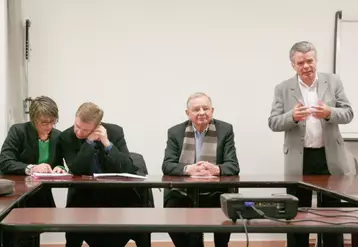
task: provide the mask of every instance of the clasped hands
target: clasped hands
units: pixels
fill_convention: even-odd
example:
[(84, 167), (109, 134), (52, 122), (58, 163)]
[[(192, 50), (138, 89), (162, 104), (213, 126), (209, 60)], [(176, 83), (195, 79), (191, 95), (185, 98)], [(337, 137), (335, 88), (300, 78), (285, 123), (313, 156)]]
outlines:
[(108, 138), (106, 129), (101, 125), (99, 125), (87, 138), (88, 140), (93, 141), (99, 141), (106, 147), (110, 146), (110, 142)]
[(325, 104), (322, 100), (318, 100), (318, 105), (315, 105), (310, 107), (304, 106), (304, 105), (301, 101), (294, 107), (293, 112), (293, 119), (297, 122), (306, 120), (310, 115), (318, 119), (329, 119), (329, 118), (331, 114), (331, 108)]
[(220, 174), (220, 170), (219, 166), (215, 165), (205, 161), (200, 161), (195, 164), (189, 165), (188, 165), (185, 170), (186, 175), (193, 176), (219, 176)]

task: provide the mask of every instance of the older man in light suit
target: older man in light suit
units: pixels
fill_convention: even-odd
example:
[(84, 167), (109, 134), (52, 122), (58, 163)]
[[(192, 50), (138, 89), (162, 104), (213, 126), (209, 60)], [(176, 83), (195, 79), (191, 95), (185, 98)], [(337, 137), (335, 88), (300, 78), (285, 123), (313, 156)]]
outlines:
[[(283, 148), (284, 158), (285, 175), (342, 175), (349, 172), (344, 144), (338, 125), (350, 123), (353, 118), (353, 113), (350, 103), (345, 94), (342, 83), (336, 75), (316, 72), (316, 66), (317, 60), (315, 47), (306, 40), (293, 45), (290, 51), (290, 57), (291, 63), (297, 74), (293, 77), (277, 85), (275, 90), (271, 113), (268, 121), (270, 129), (276, 132), (285, 132), (284, 144)], [(299, 200), (299, 206), (311, 207), (312, 192), (301, 187), (287, 192), (297, 196)], [(309, 234), (288, 234), (288, 247), (309, 247)], [(325, 234), (323, 238), (324, 246), (338, 247), (343, 246), (343, 234)], [(323, 205), (331, 204), (335, 199), (326, 196), (322, 197)]]

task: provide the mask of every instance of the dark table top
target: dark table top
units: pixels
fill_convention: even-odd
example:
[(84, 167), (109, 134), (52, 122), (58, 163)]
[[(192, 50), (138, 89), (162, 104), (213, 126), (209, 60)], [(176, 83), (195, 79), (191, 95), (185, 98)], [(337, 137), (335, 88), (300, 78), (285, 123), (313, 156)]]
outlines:
[(27, 194), (33, 192), (38, 186), (39, 185), (30, 186), (26, 185), (26, 183), (22, 181), (20, 182), (15, 182), (15, 184), (14, 193), (9, 195), (1, 196), (0, 197), (0, 219), (18, 202)]
[[(79, 231), (128, 232), (128, 231), (143, 232), (166, 232), (170, 231), (183, 232), (244, 232), (243, 223), (239, 220), (235, 223), (226, 218), (221, 209), (217, 208), (18, 208), (11, 211), (1, 224), (4, 229), (12, 231), (52, 232)], [(307, 220), (301, 222), (285, 223), (262, 219), (246, 221), (247, 227), (249, 233), (276, 233), (299, 232), (342, 232), (347, 233), (358, 232), (358, 209), (348, 208), (346, 212), (338, 212), (333, 209), (320, 212), (323, 216), (319, 216), (305, 212), (299, 212), (295, 220)]]
[(6, 176), (2, 175), (0, 178), (9, 179), (18, 182), (25, 182), (28, 184), (36, 185), (41, 184), (49, 184), (54, 187), (68, 187), (68, 185), (93, 184), (93, 183), (106, 185), (111, 184), (122, 184), (127, 187), (129, 183), (139, 187), (165, 188), (166, 187), (198, 187), (211, 185), (221, 187), (235, 186), (239, 183), (241, 187), (283, 187), (290, 184), (296, 184), (302, 180), (302, 176), (267, 175), (249, 176), (232, 176), (205, 178), (194, 178), (186, 176), (171, 176), (149, 175), (146, 179), (120, 177), (94, 178), (91, 176), (77, 176), (60, 178), (35, 178), (27, 176)]
[(41, 179), (37, 179), (27, 176), (6, 176), (2, 175), (0, 178), (9, 179), (15, 181), (15, 191), (12, 195), (0, 197), (0, 219), (17, 203), (25, 196), (29, 195), (37, 189), (45, 185), (53, 187), (67, 187), (75, 185), (86, 185), (90, 184), (103, 185), (111, 185), (129, 187), (127, 186), (140, 187), (166, 188), (177, 187), (200, 187), (204, 186), (227, 187), (283, 187), (296, 184), (300, 184), (313, 190), (322, 191), (335, 194), (343, 199), (347, 198), (358, 203), (358, 177), (354, 176), (288, 176), (280, 175), (234, 176), (214, 178), (201, 178), (161, 176), (149, 176), (145, 179), (121, 178), (106, 178), (98, 179), (91, 177), (85, 177), (75, 176), (71, 178)]
[(335, 194), (343, 199), (346, 199), (352, 201), (358, 201), (358, 176), (318, 176), (316, 177), (304, 177), (301, 184), (311, 189), (319, 191), (323, 191), (329, 193)]

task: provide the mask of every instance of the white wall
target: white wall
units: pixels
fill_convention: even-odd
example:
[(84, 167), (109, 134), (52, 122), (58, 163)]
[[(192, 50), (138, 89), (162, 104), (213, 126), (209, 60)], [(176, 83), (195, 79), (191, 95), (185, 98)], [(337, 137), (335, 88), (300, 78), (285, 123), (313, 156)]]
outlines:
[(25, 121), (25, 114), (23, 106), (23, 101), (27, 96), (27, 92), (26, 71), (25, 67), (26, 63), (25, 58), (25, 21), (23, 20), (22, 5), (22, 0), (8, 0), (8, 21), (7, 25), (8, 31), (8, 78), (7, 99), (8, 104), (7, 107), (7, 127), (9, 128), (12, 124)]
[[(349, 22), (341, 21), (339, 27), (340, 25), (339, 34), (339, 40), (337, 60), (337, 73), (345, 83), (345, 88), (347, 92), (347, 96), (350, 100), (353, 108), (358, 108), (358, 99), (356, 96), (357, 82), (356, 75), (358, 63), (358, 56), (352, 55), (353, 54), (358, 54), (358, 15), (354, 15), (350, 17), (348, 14), (343, 14), (344, 20), (357, 20), (357, 22)], [(358, 118), (354, 118), (352, 122), (348, 125), (342, 126), (341, 130), (344, 137), (354, 136), (358, 137)]]
[(6, 99), (7, 83), (7, 49), (8, 51), (7, 44), (7, 5), (6, 0), (0, 0), (0, 57), (0, 142), (2, 143), (6, 136), (7, 132), (7, 109), (6, 111), (7, 105)]
[[(212, 96), (216, 117), (234, 124), (235, 138), (242, 175), (258, 175), (283, 174), (282, 134), (271, 132), (267, 125), (275, 85), (293, 75), (288, 56), (289, 49), (295, 41), (309, 40), (317, 46), (320, 72), (331, 72), (333, 65), (333, 43), (334, 15), (337, 10), (349, 11), (358, 14), (358, 6), (355, 0), (328, 1), (324, 0), (309, 1), (275, 0), (268, 1), (200, 0), (173, 1), (163, 0), (134, 0), (130, 1), (118, 0), (26, 0), (23, 7), (24, 17), (32, 21), (31, 32), (32, 58), (29, 68), (29, 95), (33, 97), (44, 94), (54, 98), (60, 107), (60, 121), (57, 127), (62, 130), (72, 125), (75, 112), (79, 104), (85, 101), (94, 101), (105, 109), (105, 121), (116, 123), (124, 127), (129, 150), (142, 153), (145, 157), (151, 174), (160, 174), (166, 139), (167, 130), (170, 126), (185, 120), (185, 102), (188, 95), (197, 91), (203, 91)], [(284, 238), (284, 235), (269, 235), (257, 234), (250, 237), (263, 239)], [(45, 235), (46, 241), (61, 242), (63, 237)], [(161, 206), (161, 194), (155, 193), (156, 204)], [(167, 234), (157, 234), (153, 239), (168, 239)], [(56, 193), (56, 198), (63, 204), (65, 195)], [(243, 234), (232, 237), (244, 239)], [(277, 190), (260, 190), (268, 192)]]
[(2, 144), (6, 137), (8, 128), (14, 123), (25, 121), (25, 117), (22, 102), (25, 97), (27, 97), (27, 88), (25, 76), (24, 55), (24, 36), (22, 6), (21, 0), (0, 0), (0, 34), (0, 55), (1, 53), (0, 62), (0, 143)]

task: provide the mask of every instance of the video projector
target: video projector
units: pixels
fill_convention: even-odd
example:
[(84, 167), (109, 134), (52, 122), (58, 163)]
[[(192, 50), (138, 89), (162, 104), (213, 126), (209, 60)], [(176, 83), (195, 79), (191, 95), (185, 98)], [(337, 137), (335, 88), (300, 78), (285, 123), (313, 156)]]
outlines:
[(279, 219), (284, 219), (289, 220), (295, 218), (297, 214), (298, 208), (298, 198), (294, 196), (287, 194), (280, 194), (276, 195), (274, 194), (268, 197), (246, 197), (240, 194), (234, 193), (225, 193), (220, 196), (221, 207), (225, 215), (229, 218), (234, 222), (238, 219), (240, 219), (240, 213), (243, 219), (260, 219), (265, 218), (254, 210), (252, 206), (261, 211), (268, 217)]

